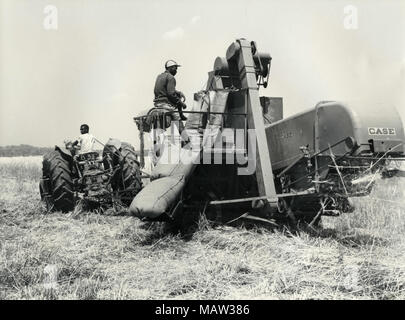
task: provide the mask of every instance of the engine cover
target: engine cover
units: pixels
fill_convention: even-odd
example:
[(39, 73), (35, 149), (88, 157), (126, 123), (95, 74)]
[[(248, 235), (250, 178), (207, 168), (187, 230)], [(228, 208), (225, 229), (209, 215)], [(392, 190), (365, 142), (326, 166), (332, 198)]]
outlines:
[(340, 143), (332, 148), (333, 153), (338, 156), (346, 153), (356, 145), (355, 155), (382, 153), (386, 153), (390, 155), (402, 155), (404, 151), (403, 141), (405, 141), (403, 125), (397, 110), (391, 106), (375, 104), (374, 105), (333, 102), (319, 103), (316, 107), (266, 126), (266, 133), (274, 172), (288, 166), (301, 157), (302, 153), (299, 147), (308, 146), (308, 150), (311, 154), (321, 151), (326, 150), (323, 154), (329, 154), (329, 147), (350, 137), (353, 142), (352, 147), (346, 143)]

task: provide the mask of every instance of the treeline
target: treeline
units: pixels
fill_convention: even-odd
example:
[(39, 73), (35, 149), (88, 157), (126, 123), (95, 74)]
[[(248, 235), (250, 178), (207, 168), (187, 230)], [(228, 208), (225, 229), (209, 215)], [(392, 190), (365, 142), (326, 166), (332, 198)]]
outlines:
[[(22, 145), (0, 146), (0, 157), (6, 157), (27, 156), (41, 156), (48, 152), (54, 150), (54, 147), (37, 147), (29, 145), (21, 144)], [(147, 156), (150, 150), (146, 149), (145, 152), (145, 156)], [(137, 150), (136, 149), (135, 154), (139, 156), (140, 152), (141, 151)], [(97, 152), (102, 153), (102, 150), (96, 150)]]
[(0, 146), (0, 157), (4, 157), (25, 156), (41, 156), (50, 151), (54, 149), (55, 148), (45, 147), (37, 147), (29, 145), (21, 144), (22, 145)]

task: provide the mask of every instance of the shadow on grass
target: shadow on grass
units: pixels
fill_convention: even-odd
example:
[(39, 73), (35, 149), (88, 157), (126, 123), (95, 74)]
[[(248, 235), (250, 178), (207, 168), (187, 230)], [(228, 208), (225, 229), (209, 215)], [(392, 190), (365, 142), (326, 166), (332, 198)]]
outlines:
[(288, 237), (299, 235), (300, 229), (295, 225), (284, 223), (275, 224), (262, 221), (244, 219), (234, 220), (231, 223), (208, 220), (206, 216), (197, 213), (193, 214), (183, 215), (173, 220), (159, 222), (147, 221), (143, 221), (139, 227), (139, 229), (147, 231), (142, 236), (142, 240), (137, 239), (138, 244), (145, 245), (153, 245), (165, 238), (171, 238), (175, 237), (180, 240), (184, 241), (188, 241), (192, 240), (194, 235), (198, 232), (206, 230), (210, 230), (226, 226), (231, 228), (248, 230), (260, 234), (270, 232), (279, 232)]
[(137, 236), (136, 242), (141, 245), (148, 246), (153, 246), (164, 241), (161, 240), (172, 240), (174, 239), (184, 241), (188, 241), (192, 240), (193, 236), (196, 232), (214, 227), (214, 224), (207, 220), (205, 217), (198, 214), (191, 215), (184, 215), (175, 219), (168, 218), (163, 221), (150, 221), (146, 220), (142, 221), (138, 228), (143, 231), (141, 236)]
[(323, 228), (321, 227), (317, 228), (303, 227), (300, 232), (305, 232), (312, 236), (327, 239), (332, 239), (345, 246), (355, 248), (363, 246), (375, 245), (380, 246), (386, 246), (389, 242), (389, 240), (376, 236), (372, 234), (364, 233), (360, 233), (356, 230), (351, 230), (354, 232), (348, 233), (340, 230), (329, 228)]

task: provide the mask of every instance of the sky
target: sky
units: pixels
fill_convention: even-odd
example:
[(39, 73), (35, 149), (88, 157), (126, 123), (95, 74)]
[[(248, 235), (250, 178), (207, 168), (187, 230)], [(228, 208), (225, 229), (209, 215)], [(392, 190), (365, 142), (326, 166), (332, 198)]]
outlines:
[[(339, 100), (378, 101), (396, 107), (401, 117), (405, 120), (405, 0), (308, 0), (304, 1), (282, 0), (221, 0), (159, 0), (0, 0), (0, 145), (27, 144), (38, 146), (62, 145), (64, 139), (78, 137), (81, 122), (89, 124), (91, 132), (103, 143), (112, 137), (138, 145), (138, 132), (132, 118), (153, 105), (153, 89), (156, 76), (163, 71), (165, 60), (173, 59), (182, 65), (177, 74), (177, 89), (185, 92), (188, 104), (192, 103), (193, 93), (202, 89), (217, 56), (225, 56), (226, 49), (237, 37), (255, 40), (259, 50), (270, 53), (273, 58), (269, 86), (261, 91), (261, 95), (284, 98), (284, 115), (288, 116), (312, 107), (320, 100)], [(49, 11), (45, 10), (49, 4), (57, 9), (57, 29), (49, 29)], [(357, 26), (352, 21), (348, 29), (348, 7), (357, 9)]]

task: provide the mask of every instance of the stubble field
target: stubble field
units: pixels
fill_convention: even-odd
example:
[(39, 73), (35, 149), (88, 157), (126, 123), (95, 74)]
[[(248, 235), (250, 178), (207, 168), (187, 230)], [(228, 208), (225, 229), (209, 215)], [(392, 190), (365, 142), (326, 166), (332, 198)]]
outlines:
[(304, 230), (294, 235), (286, 231), (271, 231), (261, 228), (248, 229), (223, 226), (213, 228), (204, 219), (200, 219), (199, 228), (190, 239), (165, 233), (160, 223), (147, 224), (130, 215), (117, 215), (113, 211), (103, 215), (88, 212), (63, 214), (59, 213), (47, 213), (40, 201), (38, 182), (41, 175), (41, 157), (0, 158), (0, 299), (405, 299), (405, 178), (379, 180), (371, 196), (355, 199), (358, 207), (354, 213), (334, 218), (324, 217), (322, 229), (316, 231)]

